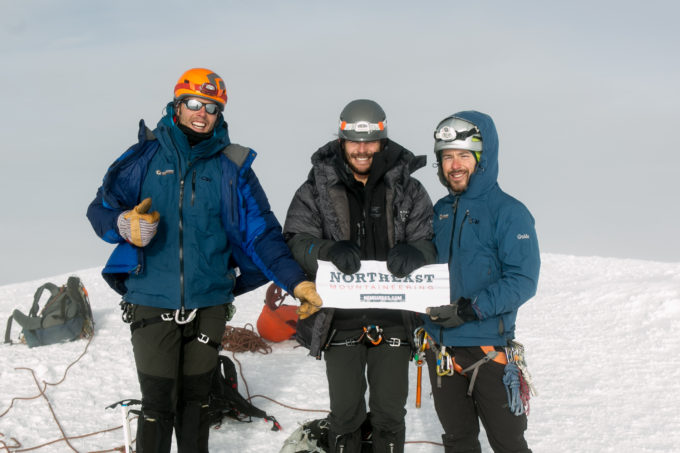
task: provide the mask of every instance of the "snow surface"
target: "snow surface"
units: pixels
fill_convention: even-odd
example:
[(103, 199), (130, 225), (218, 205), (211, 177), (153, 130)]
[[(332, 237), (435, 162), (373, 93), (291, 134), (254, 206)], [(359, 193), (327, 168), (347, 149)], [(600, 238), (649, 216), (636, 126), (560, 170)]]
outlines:
[[(680, 452), (680, 264), (633, 260), (544, 254), (538, 294), (519, 310), (517, 338), (527, 348), (527, 361), (539, 393), (531, 401), (527, 439), (533, 452)], [(86, 340), (29, 349), (24, 345), (0, 345), (0, 451), (14, 451), (17, 440), (25, 450), (63, 437), (49, 406), (70, 438), (121, 426), (121, 411), (104, 408), (121, 399), (139, 397), (128, 328), (120, 319), (119, 298), (100, 278), (98, 268), (77, 271), (90, 294), (96, 325), (96, 335), (81, 360), (66, 370), (85, 350)], [(292, 340), (272, 345), (272, 354), (236, 353), (251, 395), (263, 395), (295, 408), (324, 410), (329, 407), (324, 362), (313, 359)], [(286, 438), (305, 420), (324, 417), (324, 412), (304, 412), (283, 407), (265, 398), (254, 398), (253, 403), (278, 419), (284, 430), (273, 433), (268, 423), (256, 418), (253, 423), (225, 422), (220, 429), (211, 431), (210, 452), (278, 452)], [(415, 366), (411, 368), (406, 440), (440, 442), (441, 429), (433, 409), (428, 378), (424, 369), (422, 408), (415, 409)], [(65, 284), (66, 275), (0, 287), (0, 309), (5, 321), (15, 307), (28, 313), (35, 289), (46, 281)], [(123, 445), (121, 428), (112, 431), (70, 441), (73, 450), (63, 441), (32, 450), (37, 452), (108, 451)], [(229, 325), (241, 327), (248, 323), (255, 324), (264, 300), (265, 287), (237, 299), (237, 313)], [(441, 452), (444, 448), (425, 443), (408, 443), (406, 452)], [(63, 382), (45, 387), (50, 405), (41, 397), (30, 369), (39, 384)], [(491, 451), (482, 432), (483, 452)], [(240, 392), (247, 394), (241, 379)], [(15, 324), (13, 339), (20, 332)]]

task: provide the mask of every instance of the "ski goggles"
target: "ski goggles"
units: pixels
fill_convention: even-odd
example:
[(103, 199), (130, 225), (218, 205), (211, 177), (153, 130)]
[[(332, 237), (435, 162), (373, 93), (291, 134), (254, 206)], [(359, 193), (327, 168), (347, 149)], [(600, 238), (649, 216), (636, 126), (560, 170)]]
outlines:
[(349, 123), (345, 121), (341, 121), (339, 126), (340, 130), (347, 131), (354, 131), (358, 133), (369, 133), (380, 130), (381, 131), (385, 129), (386, 125), (386, 121), (382, 121), (377, 123), (371, 123), (367, 121), (360, 121), (352, 123)]
[(198, 111), (204, 107), (207, 114), (213, 115), (217, 114), (220, 110), (220, 106), (215, 103), (205, 103), (200, 101), (196, 99), (191, 98), (189, 99), (184, 99), (181, 101), (189, 110), (194, 111)]
[(476, 126), (468, 130), (458, 131), (450, 126), (446, 125), (437, 130), (434, 133), (434, 138), (437, 140), (445, 141), (447, 142), (459, 140), (463, 141), (472, 136), (480, 135), (480, 131)]

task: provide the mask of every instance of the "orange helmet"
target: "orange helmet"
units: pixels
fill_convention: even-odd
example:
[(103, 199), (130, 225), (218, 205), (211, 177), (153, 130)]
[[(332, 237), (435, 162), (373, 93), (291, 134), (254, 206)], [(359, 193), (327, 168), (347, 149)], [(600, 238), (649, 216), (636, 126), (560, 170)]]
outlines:
[(266, 292), (265, 304), (257, 321), (257, 329), (261, 337), (272, 342), (280, 342), (290, 339), (295, 335), (296, 331), (298, 317), (297, 312), (297, 306), (287, 305), (282, 303), (285, 298), (288, 294), (284, 293), (282, 289), (273, 283), (271, 283)]
[(214, 101), (220, 105), (223, 110), (227, 100), (227, 96), (225, 84), (223, 80), (220, 76), (208, 69), (200, 68), (194, 68), (185, 72), (179, 79), (174, 90), (174, 97), (176, 101), (188, 96), (196, 96)]

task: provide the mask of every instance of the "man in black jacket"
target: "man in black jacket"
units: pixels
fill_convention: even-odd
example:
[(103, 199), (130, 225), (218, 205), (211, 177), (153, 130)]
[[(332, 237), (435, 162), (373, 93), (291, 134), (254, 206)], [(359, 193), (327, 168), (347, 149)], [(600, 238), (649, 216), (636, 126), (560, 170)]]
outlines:
[[(312, 168), (307, 180), (297, 191), (287, 213), (284, 234), (294, 256), (310, 279), (314, 277), (318, 268), (317, 260), (331, 261), (344, 274), (352, 274), (360, 270), (361, 260), (386, 261), (388, 269), (397, 277), (404, 277), (421, 266), (435, 262), (436, 253), (432, 242), (432, 203), (424, 188), (411, 174), (425, 165), (426, 156), (416, 156), (387, 137), (386, 118), (383, 110), (375, 101), (360, 99), (349, 103), (340, 114), (339, 139), (330, 141), (311, 156)], [(405, 407), (408, 391), (408, 366), (411, 355), (416, 318), (412, 312), (381, 309), (335, 309), (325, 308), (299, 324), (298, 340), (310, 349), (310, 355), (320, 358), (323, 350), (326, 363), (331, 408), (329, 441), (332, 452), (347, 453), (359, 452), (361, 447), (360, 428), (367, 415), (364, 395), (368, 386), (374, 452), (403, 452), (405, 433)], [(300, 318), (306, 318), (313, 313), (302, 311)]]

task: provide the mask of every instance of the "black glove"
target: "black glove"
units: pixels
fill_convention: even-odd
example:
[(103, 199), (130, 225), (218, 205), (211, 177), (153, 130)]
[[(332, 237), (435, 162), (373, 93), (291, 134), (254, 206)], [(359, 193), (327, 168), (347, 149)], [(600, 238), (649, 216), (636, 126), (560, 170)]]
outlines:
[(432, 321), (446, 328), (452, 328), (457, 327), (467, 322), (473, 321), (478, 319), (470, 300), (466, 298), (460, 298), (450, 304), (437, 307), (428, 307), (427, 313)]
[(323, 260), (330, 260), (339, 270), (345, 274), (352, 274), (358, 271), (361, 265), (360, 254), (360, 248), (356, 243), (346, 240), (338, 241), (331, 245), (330, 247), (319, 250), (319, 258)]
[(423, 253), (415, 247), (407, 243), (399, 243), (389, 250), (387, 257), (387, 268), (394, 276), (401, 278), (405, 277), (416, 269), (425, 265), (426, 263), (426, 259)]

